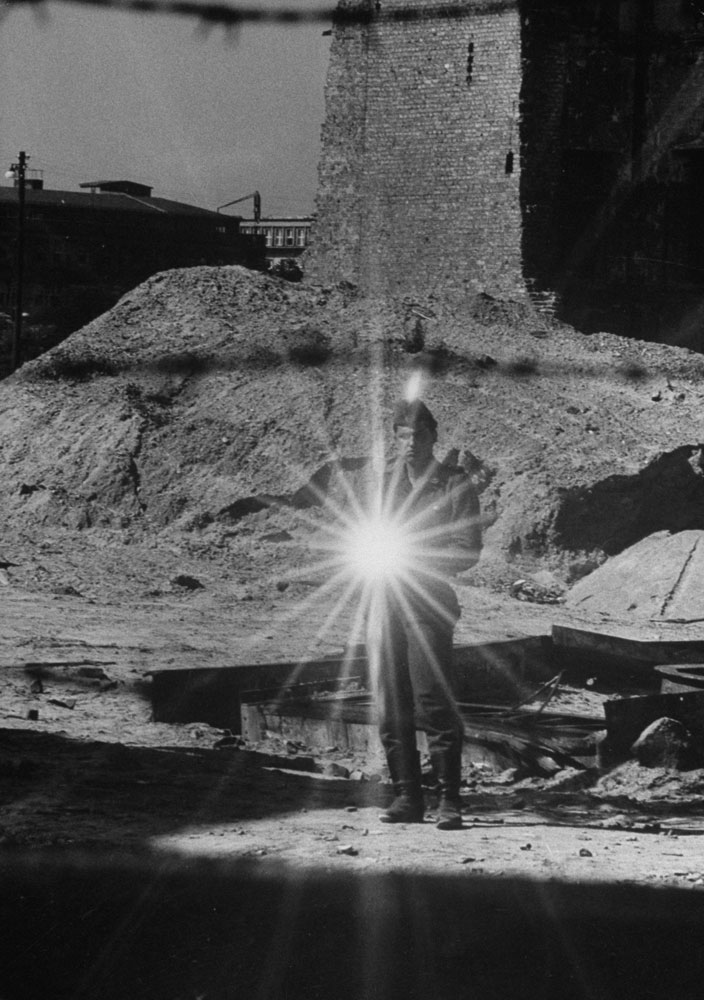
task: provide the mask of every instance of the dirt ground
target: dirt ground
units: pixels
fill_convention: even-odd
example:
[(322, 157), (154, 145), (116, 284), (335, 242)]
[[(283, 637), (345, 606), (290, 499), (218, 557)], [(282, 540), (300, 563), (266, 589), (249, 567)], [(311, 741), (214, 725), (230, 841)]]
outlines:
[[(590, 338), (480, 302), (471, 316), (407, 302), (390, 309), (357, 302), (350, 289), (309, 289), (223, 267), (157, 276), (102, 318), (0, 386), (0, 492), (5, 518), (0, 543), (0, 845), (5, 901), (0, 910), (8, 941), (34, 935), (37, 922), (63, 928), (66, 908), (90, 924), (94, 909), (109, 923), (129, 919), (103, 909), (124, 890), (171, 914), (183, 890), (198, 918), (197, 978), (176, 983), (174, 969), (197, 951), (171, 949), (171, 971), (161, 977), (153, 948), (123, 982), (115, 971), (130, 941), (131, 962), (147, 938), (142, 918), (106, 952), (96, 938), (83, 962), (75, 958), (81, 923), (29, 973), (20, 947), (0, 996), (113, 997), (207, 998), (302, 996), (287, 984), (286, 959), (272, 957), (274, 972), (254, 980), (246, 946), (234, 950), (247, 967), (243, 992), (214, 982), (204, 957), (221, 930), (198, 884), (235, 885), (264, 922), (285, 918), (258, 908), (265, 886), (298, 885), (298, 905), (324, 880), (326, 906), (363, 890), (371, 894), (352, 928), (338, 909), (340, 965), (306, 991), (311, 998), (411, 996), (406, 979), (359, 985), (356, 958), (341, 986), (338, 972), (385, 885), (390, 907), (379, 926), (421, 917), (392, 888), (426, 879), (428, 913), (455, 893), (497, 893), (496, 912), (506, 912), (505, 892), (529, 900), (573, 886), (569, 912), (599, 912), (582, 888), (673, 891), (678, 902), (704, 888), (704, 773), (644, 769), (630, 761), (609, 774), (561, 771), (547, 779), (479, 766), (464, 769), (464, 830), (443, 834), (434, 827), (432, 793), (425, 824), (389, 828), (376, 818), (390, 791), (376, 762), (334, 747), (321, 750), (273, 736), (249, 744), (199, 721), (179, 725), (153, 722), (149, 674), (155, 669), (299, 660), (338, 652), (355, 637), (353, 605), (331, 616), (337, 601), (314, 554), (322, 517), (318, 502), (332, 460), (353, 471), (373, 452), (371, 437), (412, 370), (424, 372), (425, 395), (444, 428), (438, 451), (456, 448), (481, 490), (486, 545), (479, 567), (457, 583), (463, 614), (455, 637), (462, 644), (549, 635), (553, 623), (612, 629), (639, 638), (702, 638), (701, 625), (587, 615), (558, 600), (571, 582), (652, 531), (701, 528), (702, 360), (688, 352), (601, 335)], [(562, 685), (551, 708), (599, 717), (607, 693), (573, 683)], [(459, 977), (466, 945), (432, 931), (427, 955), (446, 955)], [(634, 912), (660, 914), (663, 896), (648, 896), (645, 910), (630, 897), (613, 902), (625, 926)], [(580, 990), (552, 969), (554, 995), (607, 996), (612, 985)], [(512, 994), (486, 978), (487, 996), (553, 996), (538, 980)], [(245, 940), (250, 931), (230, 899), (224, 907)], [(417, 975), (418, 995), (446, 995)], [(670, 978), (670, 997), (692, 995)], [(499, 976), (501, 928), (491, 966)], [(63, 970), (51, 989), (51, 962)], [(261, 930), (272, 956), (276, 938)], [(659, 915), (649, 932), (664, 933)]]
[[(602, 776), (566, 769), (542, 779), (479, 766), (463, 769), (464, 829), (442, 833), (434, 827), (432, 792), (424, 824), (388, 827), (377, 820), (390, 788), (364, 754), (313, 748), (273, 736), (252, 744), (201, 723), (171, 724), (152, 722), (148, 674), (155, 664), (217, 665), (308, 655), (310, 633), (325, 610), (296, 614), (297, 597), (273, 589), (265, 599), (238, 601), (213, 585), (211, 589), (148, 597), (92, 599), (65, 593), (31, 592), (10, 583), (2, 589), (0, 765), (0, 925), (6, 953), (0, 978), (4, 998), (26, 1000), (43, 994), (62, 1000), (237, 1000), (241, 997), (375, 1000), (476, 995), (543, 1000), (568, 996), (608, 999), (625, 996), (696, 997), (702, 964), (699, 946), (703, 881), (704, 771), (670, 772), (627, 763)], [(464, 612), (461, 639), (546, 634), (554, 621), (588, 625), (559, 606), (530, 605), (483, 588), (460, 588)], [(604, 697), (585, 686), (564, 684), (552, 708), (597, 715)], [(67, 559), (76, 574), (84, 553), (76, 546), (55, 554), (55, 567)], [(167, 557), (149, 565), (159, 582), (170, 578), (174, 568)], [(343, 626), (323, 647), (329, 652), (344, 636)]]
[[(297, 596), (271, 588), (268, 600), (234, 601), (226, 592), (196, 591), (142, 599), (97, 601), (66, 593), (32, 593), (9, 584), (3, 588), (2, 713), (3, 845), (8, 851), (41, 848), (147, 851), (155, 855), (229, 859), (255, 857), (303, 867), (486, 873), (540, 878), (701, 887), (704, 881), (699, 835), (704, 832), (704, 775), (697, 771), (677, 775), (627, 764), (613, 774), (586, 781), (569, 769), (550, 778), (516, 776), (481, 765), (464, 775), (465, 830), (441, 834), (432, 823), (432, 793), (428, 794), (429, 816), (422, 826), (387, 827), (376, 818), (390, 791), (377, 762), (356, 753), (291, 744), (273, 734), (259, 743), (223, 740), (227, 734), (204, 723), (170, 724), (153, 722), (148, 671), (169, 666), (214, 666), (296, 659), (343, 649), (344, 622), (312, 651), (308, 641), (325, 616), (325, 608), (297, 610)], [(478, 588), (459, 588), (465, 611), (457, 639), (471, 641), (549, 634), (551, 623), (590, 624), (559, 606), (532, 605)], [(598, 716), (606, 695), (572, 685), (564, 686), (550, 708)], [(328, 773), (334, 761), (356, 777), (338, 779)], [(80, 553), (73, 547), (69, 559), (75, 567)], [(168, 559), (159, 568), (168, 576)]]

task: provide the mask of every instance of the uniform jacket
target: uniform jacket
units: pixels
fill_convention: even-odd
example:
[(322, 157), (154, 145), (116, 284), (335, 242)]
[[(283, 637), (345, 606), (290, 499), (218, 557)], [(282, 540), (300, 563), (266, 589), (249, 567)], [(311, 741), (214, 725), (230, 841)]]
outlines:
[(408, 604), (416, 615), (437, 614), (440, 607), (450, 618), (460, 616), (455, 592), (446, 579), (473, 566), (478, 560), (481, 548), (480, 508), (477, 494), (464, 469), (445, 465), (434, 460), (426, 475), (414, 484), (409, 480), (404, 462), (394, 459), (386, 466), (383, 488), (383, 502), (386, 513), (399, 520), (409, 534), (413, 555), (409, 575), (410, 581), (405, 591)]

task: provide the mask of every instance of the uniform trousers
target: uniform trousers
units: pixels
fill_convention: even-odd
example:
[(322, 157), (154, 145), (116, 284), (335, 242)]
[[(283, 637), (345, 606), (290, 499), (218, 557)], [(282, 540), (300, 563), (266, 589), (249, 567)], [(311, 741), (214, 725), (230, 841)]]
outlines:
[(427, 609), (413, 614), (409, 608), (401, 610), (389, 606), (382, 626), (380, 656), (377, 684), (377, 701), (380, 737), (394, 778), (394, 762), (399, 761), (402, 772), (407, 770), (405, 764), (416, 751), (416, 725), (426, 733), (430, 756), (435, 761), (449, 755), (456, 759), (462, 748), (463, 724), (455, 702), (455, 684), (452, 666), (452, 641), (454, 622)]

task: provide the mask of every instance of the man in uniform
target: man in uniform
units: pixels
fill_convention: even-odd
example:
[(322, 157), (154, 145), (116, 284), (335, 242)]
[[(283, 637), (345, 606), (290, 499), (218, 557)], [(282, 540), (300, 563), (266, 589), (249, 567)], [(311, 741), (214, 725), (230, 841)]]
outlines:
[(481, 545), (478, 498), (463, 469), (440, 464), (432, 454), (437, 437), (437, 421), (422, 401), (400, 402), (395, 409), (393, 422), (397, 455), (387, 468), (384, 479), (382, 503), (386, 516), (402, 524), (411, 547), (407, 569), (385, 587), (379, 643), (377, 690), (380, 738), (384, 747), (396, 797), (379, 819), (386, 823), (423, 822), (424, 809), (419, 756), (416, 746), (416, 721), (425, 732), (439, 794), (437, 828), (458, 829), (462, 827), (460, 793), (463, 724), (455, 702), (452, 669), (452, 635), (461, 610), (447, 577), (472, 567), (478, 559)]

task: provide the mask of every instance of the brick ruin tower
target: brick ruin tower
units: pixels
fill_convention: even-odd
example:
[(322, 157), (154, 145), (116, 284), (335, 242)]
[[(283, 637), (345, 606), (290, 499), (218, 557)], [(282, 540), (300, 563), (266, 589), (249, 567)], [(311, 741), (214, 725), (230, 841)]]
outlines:
[(337, 9), (327, 83), (315, 229), (306, 264), (307, 277), (316, 282), (351, 281), (368, 295), (470, 297), (483, 293), (500, 298), (532, 300), (586, 331), (604, 329), (704, 348), (704, 27), (703, 0), (344, 0)]

